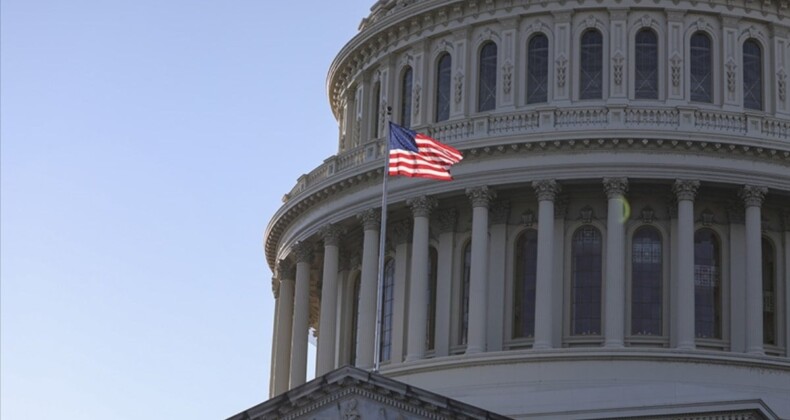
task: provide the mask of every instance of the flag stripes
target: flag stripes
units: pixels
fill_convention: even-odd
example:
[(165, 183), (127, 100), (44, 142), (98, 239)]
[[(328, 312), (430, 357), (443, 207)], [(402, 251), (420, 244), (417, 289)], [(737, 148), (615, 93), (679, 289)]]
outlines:
[(457, 149), (441, 143), (430, 137), (399, 126), (390, 122), (390, 140), (389, 165), (388, 172), (390, 176), (400, 175), (401, 176), (426, 178), (440, 180), (452, 180), (449, 170), (450, 166), (461, 161), (463, 157)]

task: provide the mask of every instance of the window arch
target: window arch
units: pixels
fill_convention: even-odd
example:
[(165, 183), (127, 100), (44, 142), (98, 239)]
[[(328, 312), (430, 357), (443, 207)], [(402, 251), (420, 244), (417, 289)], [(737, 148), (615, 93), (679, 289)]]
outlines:
[(513, 320), (513, 338), (534, 337), (535, 315), (536, 280), (537, 258), (537, 230), (529, 229), (520, 234), (516, 240), (515, 251), (514, 301)]
[(547, 36), (543, 32), (533, 36), (528, 42), (527, 63), (527, 104), (547, 102), (548, 90), (548, 80), (549, 44)]
[(600, 32), (595, 29), (589, 29), (582, 34), (580, 45), (581, 51), (580, 55), (579, 96), (580, 99), (601, 99), (603, 91), (603, 38)]
[(412, 101), (412, 92), (413, 72), (411, 67), (407, 66), (403, 72), (401, 80), (401, 94), (400, 125), (407, 128), (411, 127)]
[(631, 267), (631, 335), (638, 335), (661, 336), (662, 330), (663, 308), (662, 304), (663, 290), (663, 257), (662, 253), (663, 249), (661, 235), (655, 227), (649, 226), (644, 226), (637, 229), (632, 238)]
[(428, 288), (428, 310), (427, 317), (426, 340), (426, 349), (431, 350), (435, 348), (435, 338), (436, 310), (436, 298), (438, 267), (438, 253), (435, 247), (429, 247), (429, 265)]
[(435, 118), (436, 122), (444, 121), (449, 119), (450, 109), (451, 81), (452, 61), (450, 53), (443, 53), (438, 60), (436, 80), (436, 101)]
[(381, 99), (381, 81), (376, 81), (373, 87), (371, 114), (370, 116), (372, 124), (372, 137), (378, 138), (380, 134), (380, 123), (379, 119), (380, 109), (379, 110)]
[(720, 241), (713, 230), (706, 228), (696, 231), (694, 239), (694, 264), (695, 300), (695, 332), (697, 338), (721, 338), (722, 304)]
[(497, 45), (493, 42), (489, 41), (482, 46), (479, 56), (478, 81), (478, 112), (488, 111), (494, 109), (496, 105), (496, 89), (497, 67)]
[(573, 235), (571, 253), (571, 335), (601, 335), (602, 272), (602, 235), (598, 229), (590, 225), (585, 225), (576, 230)]
[(471, 241), (468, 241), (464, 248), (463, 257), (463, 272), (462, 284), (460, 290), (460, 304), (459, 317), (460, 321), (459, 326), (459, 344), (465, 345), (467, 342), (469, 308), (470, 279), (471, 275), (470, 271), (471, 265)]
[(773, 243), (763, 236), (762, 241), (762, 277), (763, 315), (763, 338), (764, 344), (773, 345), (777, 345), (776, 334), (777, 327), (776, 316), (776, 285), (775, 281), (776, 277), (775, 272), (776, 263)]
[(634, 75), (635, 89), (635, 99), (658, 99), (658, 37), (653, 29), (645, 28), (638, 31), (635, 37), (635, 71)]
[(690, 40), (690, 97), (691, 101), (712, 103), (713, 99), (712, 88), (712, 42), (710, 37), (704, 32), (699, 31), (693, 34)]
[(394, 287), (395, 267), (395, 259), (390, 259), (385, 263), (383, 279), (381, 325), (380, 350), (380, 361), (385, 361), (390, 360), (391, 356), (392, 342), (392, 327)]
[(762, 110), (762, 57), (761, 48), (757, 41), (753, 39), (749, 39), (743, 43), (743, 93), (744, 107), (749, 109)]

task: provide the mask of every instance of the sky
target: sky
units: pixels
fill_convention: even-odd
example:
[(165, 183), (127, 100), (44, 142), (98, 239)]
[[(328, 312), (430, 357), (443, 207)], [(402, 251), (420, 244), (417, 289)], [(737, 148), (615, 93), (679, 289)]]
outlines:
[(354, 34), (374, 1), (170, 0), (166, 1), (2, 0), (0, 7), (0, 417), (4, 419), (222, 419), (264, 401), (268, 396), (273, 302), (270, 271), (263, 256), (263, 233), (270, 219), (300, 175), (308, 172), (337, 151), (337, 124), (330, 111), (325, 86), (327, 70), (337, 52)]

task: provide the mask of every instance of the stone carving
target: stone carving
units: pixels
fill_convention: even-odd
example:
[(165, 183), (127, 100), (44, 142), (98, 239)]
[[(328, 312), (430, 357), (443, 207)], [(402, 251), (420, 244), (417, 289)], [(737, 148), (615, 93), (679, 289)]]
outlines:
[(700, 183), (698, 180), (683, 180), (677, 179), (673, 185), (672, 189), (676, 196), (678, 201), (683, 200), (688, 200), (693, 201), (697, 193)]
[(592, 207), (588, 205), (587, 205), (580, 209), (579, 218), (582, 222), (589, 225), (594, 217), (594, 211)]
[(643, 27), (648, 27), (652, 25), (653, 21), (653, 19), (648, 15), (644, 15), (641, 19), (641, 23)]
[(454, 232), (456, 227), (457, 222), (458, 214), (457, 210), (453, 208), (448, 208), (450, 209), (445, 209), (438, 212), (438, 219), (439, 231), (443, 233), (450, 232)]
[(682, 60), (677, 52), (670, 58), (671, 67), (670, 65), (672, 85), (676, 87), (680, 85), (681, 74), (682, 64)]
[(277, 277), (273, 276), (271, 280), (272, 289), (272, 293), (273, 293), (275, 299), (279, 299), (280, 282), (277, 278)]
[(628, 189), (628, 182), (627, 178), (603, 178), (604, 189), (606, 194), (609, 199), (622, 197), (626, 193)]
[(357, 215), (358, 220), (362, 222), (364, 230), (377, 230), (380, 228), (381, 220), (381, 213), (379, 209), (368, 209)]
[(777, 71), (777, 88), (778, 96), (780, 101), (784, 102), (786, 98), (786, 83), (787, 75), (783, 67)]
[(565, 86), (566, 78), (566, 73), (567, 59), (564, 54), (560, 54), (555, 62), (556, 66), (557, 78), (557, 86), (561, 88)]
[(313, 245), (304, 241), (299, 241), (292, 246), (291, 250), (295, 255), (297, 263), (311, 263), (313, 258)]
[(768, 191), (766, 187), (760, 186), (745, 185), (739, 192), (740, 198), (744, 200), (745, 207), (750, 207), (754, 206), (759, 207), (761, 206)]
[(466, 194), (472, 202), (472, 207), (488, 207), (491, 200), (496, 199), (496, 192), (490, 189), (486, 186), (480, 186), (482, 187), (468, 188), (466, 190)]
[(429, 196), (421, 196), (413, 198), (407, 200), (406, 204), (411, 207), (412, 212), (414, 217), (429, 217), (431, 210), (438, 205), (438, 201), (435, 197)]
[(503, 92), (506, 94), (510, 94), (511, 89), (512, 85), (512, 76), (513, 66), (509, 59), (508, 59), (503, 66)]
[(654, 210), (649, 206), (645, 206), (641, 211), (640, 213), (641, 217), (641, 221), (646, 224), (648, 224), (653, 223), (655, 214)]
[(618, 50), (612, 57), (613, 64), (613, 68), (614, 82), (618, 86), (622, 84), (623, 74), (623, 67), (624, 57), (622, 53)]
[(700, 219), (701, 223), (705, 226), (710, 226), (715, 223), (716, 223), (714, 214), (711, 210), (706, 208), (702, 213), (701, 212)]
[(404, 219), (399, 221), (392, 224), (391, 229), (389, 236), (390, 239), (395, 246), (402, 244), (407, 243), (411, 237), (412, 228), (412, 224), (410, 219)]
[(491, 224), (506, 224), (508, 220), (510, 211), (510, 201), (497, 201), (491, 204), (489, 211), (490, 213), (490, 220)]
[(344, 230), (338, 226), (333, 224), (328, 225), (324, 226), (319, 230), (319, 234), (322, 236), (325, 246), (338, 246), (344, 232)]
[(529, 227), (533, 226), (536, 220), (535, 219), (535, 212), (530, 209), (528, 209), (521, 214), (521, 221), (523, 226)]
[(362, 417), (357, 409), (357, 404), (358, 404), (356, 399), (352, 398), (348, 403), (345, 408), (343, 412), (343, 420), (361, 420)]
[(551, 179), (541, 180), (533, 181), (532, 187), (535, 191), (538, 201), (554, 201), (561, 190), (561, 186), (556, 181)]
[(596, 18), (592, 15), (590, 15), (586, 18), (585, 23), (586, 27), (591, 28), (596, 26)]
[(420, 84), (416, 84), (414, 88), (414, 107), (413, 114), (415, 117), (419, 115), (421, 102), (421, 86)]
[(456, 104), (460, 104), (462, 100), (463, 96), (463, 84), (464, 74), (458, 69), (454, 78), (454, 99)]
[(568, 213), (568, 205), (569, 201), (567, 196), (558, 194), (556, 197), (554, 207), (554, 217), (557, 219), (563, 220), (567, 217)]
[(293, 263), (288, 260), (284, 259), (279, 259), (277, 266), (277, 270), (281, 281), (288, 280), (295, 280), (295, 267)]
[(727, 88), (729, 92), (734, 93), (736, 88), (735, 83), (736, 85), (736, 73), (737, 65), (732, 57), (729, 57), (725, 65), (726, 66), (726, 70)]

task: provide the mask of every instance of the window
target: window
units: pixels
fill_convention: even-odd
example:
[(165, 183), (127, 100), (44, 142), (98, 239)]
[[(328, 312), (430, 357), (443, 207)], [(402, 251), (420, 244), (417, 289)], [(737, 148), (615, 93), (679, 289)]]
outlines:
[(761, 49), (758, 43), (754, 40), (749, 39), (743, 45), (743, 87), (744, 107), (749, 109), (762, 110), (762, 68)]
[(658, 41), (656, 33), (650, 29), (643, 29), (636, 33), (635, 42), (635, 99), (658, 99)]
[(438, 272), (438, 253), (434, 247), (429, 247), (429, 265), (428, 288), (428, 310), (427, 317), (426, 340), (426, 349), (430, 350), (434, 349), (435, 326), (436, 300), (437, 274)]
[(711, 47), (712, 43), (710, 37), (703, 32), (698, 32), (691, 36), (690, 45), (690, 96), (692, 101), (712, 103), (713, 99), (712, 90), (712, 52)]
[(633, 234), (631, 260), (632, 264), (631, 279), (632, 283), (631, 292), (631, 335), (643, 335), (658, 336), (662, 335), (662, 300), (663, 280), (662, 267), (663, 263), (662, 250), (662, 241), (660, 233), (653, 227), (646, 226), (639, 229)]
[(461, 288), (460, 311), (459, 340), (460, 344), (465, 345), (467, 342), (469, 305), (470, 279), (471, 257), (471, 241), (465, 245), (464, 254), (463, 277), (462, 279), (463, 283)]
[(602, 237), (600, 231), (594, 227), (588, 225), (577, 229), (573, 236), (571, 254), (572, 262), (571, 277), (571, 335), (600, 335), (601, 331), (602, 273)]
[(373, 131), (372, 132), (374, 138), (378, 138), (380, 135), (380, 123), (379, 119), (380, 109), (379, 110), (381, 99), (381, 83), (377, 81), (374, 85), (373, 90), (372, 104), (371, 111), (371, 118)]
[(776, 306), (775, 301), (776, 297), (775, 276), (775, 259), (774, 248), (771, 242), (767, 238), (762, 238), (762, 273), (763, 279), (762, 283), (763, 301), (763, 336), (764, 344), (777, 345), (776, 334)]
[(697, 338), (721, 338), (721, 276), (720, 243), (716, 234), (710, 229), (700, 229), (695, 234), (694, 261), (695, 303), (695, 332)]
[(537, 258), (537, 230), (529, 229), (520, 234), (516, 242), (515, 253), (514, 304), (513, 314), (514, 318), (513, 327), (513, 338), (534, 337), (535, 315), (536, 280)]
[(349, 359), (352, 364), (356, 365), (356, 351), (359, 313), (360, 277), (358, 273), (352, 283), (353, 290), (352, 291), (352, 313), (350, 341), (350, 355)]
[(548, 91), (548, 59), (549, 47), (548, 38), (543, 34), (537, 34), (531, 38), (528, 44), (527, 63), (527, 104), (536, 103), (547, 102)]
[(437, 73), (436, 96), (436, 121), (438, 122), (448, 120), (450, 111), (451, 79), (452, 60), (450, 54), (444, 52), (438, 60)]
[(385, 263), (382, 296), (382, 301), (380, 355), (380, 361), (385, 361), (390, 360), (391, 355), (392, 337), (393, 296), (394, 285), (395, 265), (394, 259), (390, 259)]
[(478, 102), (478, 111), (481, 112), (494, 109), (496, 105), (497, 52), (497, 48), (496, 44), (492, 42), (488, 42), (481, 48), (479, 58)]
[(596, 30), (592, 29), (584, 32), (581, 38), (580, 82), (579, 99), (601, 99), (603, 88), (603, 39), (601, 33)]
[(401, 102), (400, 125), (407, 128), (411, 127), (412, 99), (412, 86), (413, 72), (411, 67), (406, 67), (403, 73), (401, 87)]

